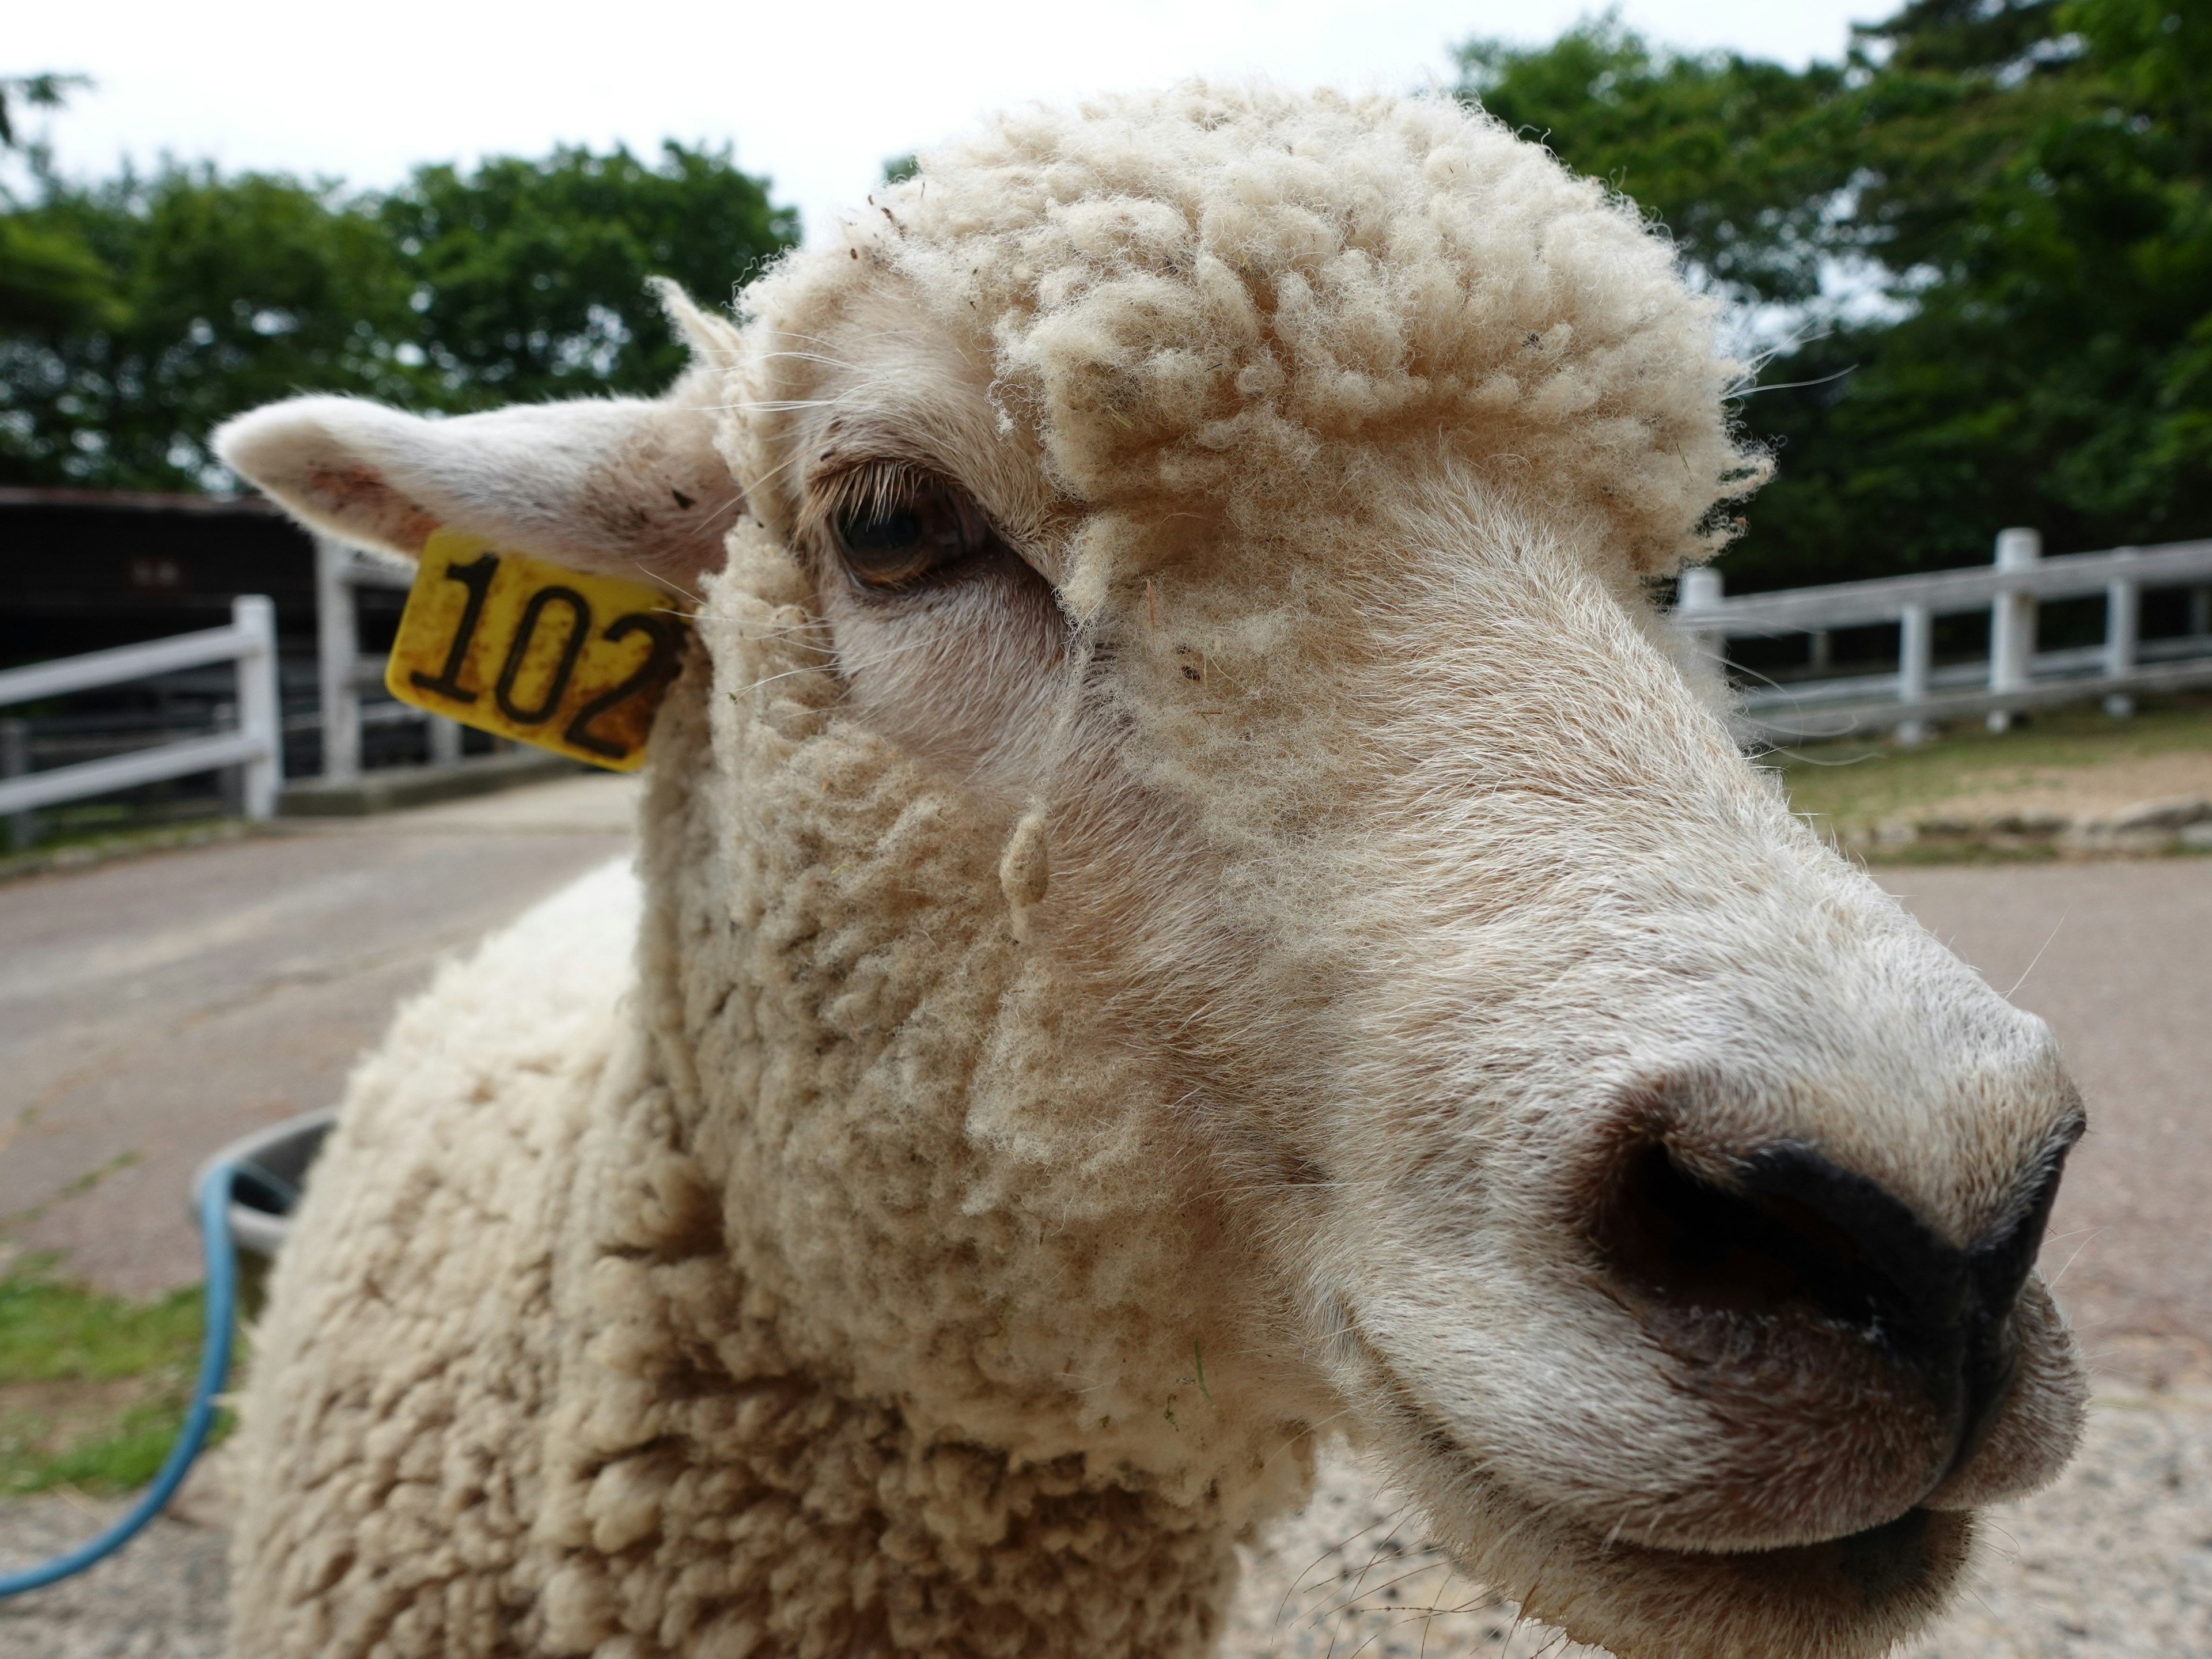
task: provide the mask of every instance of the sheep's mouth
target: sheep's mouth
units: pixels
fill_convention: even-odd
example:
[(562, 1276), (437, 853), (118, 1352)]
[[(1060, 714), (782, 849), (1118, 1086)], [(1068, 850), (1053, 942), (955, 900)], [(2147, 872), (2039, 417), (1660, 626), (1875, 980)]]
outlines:
[[(1710, 1550), (1686, 1549), (1610, 1538), (1571, 1520), (1566, 1522), (1591, 1552), (1631, 1568), (1640, 1566), (1679, 1583), (1684, 1573), (1707, 1576), (1718, 1570), (1765, 1593), (1788, 1593), (1793, 1587), (1813, 1592), (1824, 1601), (1856, 1595), (1871, 1607), (1911, 1593), (1933, 1576), (1944, 1576), (1953, 1526), (1970, 1523), (1968, 1515), (1914, 1505), (1890, 1519), (1828, 1539), (1765, 1547)], [(1462, 1453), (1460, 1461), (1468, 1476), (1478, 1479), (1474, 1455)]]
[[(1900, 1592), (1908, 1592), (1937, 1565), (1930, 1534), (1942, 1512), (1916, 1507), (1891, 1520), (1832, 1540), (1765, 1550), (1724, 1552), (1704, 1559), (1737, 1562), (1755, 1574), (1784, 1583), (1793, 1579), (1835, 1579), (1857, 1589), (1870, 1605), (1887, 1601)], [(1694, 1553), (1653, 1550), (1651, 1554), (1670, 1560), (1687, 1561), (1700, 1559)]]
[[(1974, 1523), (1971, 1513), (1914, 1507), (1887, 1521), (1830, 1540), (1760, 1549), (1699, 1552), (1613, 1541), (1572, 1521), (1536, 1541), (1541, 1562), (1503, 1559), (1480, 1543), (1458, 1552), (1470, 1573), (1517, 1598), (1524, 1614), (1626, 1659), (1672, 1659), (1688, 1646), (1724, 1659), (1782, 1652), (1817, 1652), (1839, 1659), (1870, 1659), (1931, 1622), (1946, 1607), (1970, 1553)], [(1542, 1526), (1540, 1511), (1523, 1508), (1523, 1525)]]
[(1500, 1482), (1354, 1325), (1350, 1331), (1383, 1382), (1387, 1413), (1401, 1435), (1400, 1468), (1471, 1574), (1520, 1601), (1524, 1613), (1626, 1659), (1654, 1659), (1680, 1652), (1689, 1632), (1680, 1621), (1694, 1609), (1699, 1647), (1718, 1656), (1812, 1650), (1838, 1658), (1880, 1653), (1941, 1613), (1970, 1554), (1973, 1522), (1969, 1512), (1911, 1506), (1889, 1519), (1829, 1539), (1763, 1547), (1700, 1551), (1619, 1540), (1573, 1518), (1535, 1506)]

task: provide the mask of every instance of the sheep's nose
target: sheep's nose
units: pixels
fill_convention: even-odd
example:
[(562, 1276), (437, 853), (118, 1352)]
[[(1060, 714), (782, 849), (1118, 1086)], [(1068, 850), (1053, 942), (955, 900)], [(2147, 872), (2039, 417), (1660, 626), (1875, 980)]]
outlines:
[(2063, 1161), (2063, 1146), (2030, 1173), (2017, 1220), (1964, 1249), (1949, 1243), (1882, 1185), (1802, 1145), (1774, 1146), (1739, 1163), (1728, 1188), (1713, 1185), (1680, 1167), (1659, 1142), (1644, 1141), (1631, 1152), (1599, 1222), (1598, 1240), (1616, 1274), (1680, 1315), (1751, 1323), (1789, 1317), (1848, 1329), (1874, 1340), (1919, 1377), (1939, 1415), (1954, 1425), (1954, 1468), (1971, 1458), (2010, 1382), (2014, 1359), (2011, 1314), (2042, 1239)]

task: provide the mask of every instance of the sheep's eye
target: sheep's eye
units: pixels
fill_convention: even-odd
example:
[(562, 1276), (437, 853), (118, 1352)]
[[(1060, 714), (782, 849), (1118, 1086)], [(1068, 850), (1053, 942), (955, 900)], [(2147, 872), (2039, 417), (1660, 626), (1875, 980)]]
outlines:
[(980, 509), (966, 495), (943, 481), (899, 471), (870, 479), (830, 516), (830, 528), (838, 553), (853, 577), (870, 590), (893, 591), (910, 587), (988, 547), (993, 532)]

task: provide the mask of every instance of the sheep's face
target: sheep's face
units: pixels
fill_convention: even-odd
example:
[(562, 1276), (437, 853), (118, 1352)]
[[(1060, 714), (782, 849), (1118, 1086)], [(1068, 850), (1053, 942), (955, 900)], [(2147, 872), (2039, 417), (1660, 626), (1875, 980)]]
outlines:
[[(1480, 1572), (1572, 1632), (1626, 1654), (1872, 1654), (1931, 1613), (1964, 1558), (1969, 1507), (2049, 1480), (2078, 1429), (2079, 1364), (2032, 1261), (2080, 1109), (2043, 1025), (2011, 1008), (1790, 816), (1774, 783), (1741, 759), (1654, 618), (1644, 587), (1758, 471), (1729, 440), (1706, 318), (1655, 240), (1535, 150), (1444, 108), (1189, 91), (1156, 102), (1019, 119), (938, 159), (871, 218), (763, 283), (744, 335), (692, 319), (707, 364), (668, 404), (631, 410), (619, 468), (574, 457), (572, 520), (656, 525), (638, 556), (708, 589), (690, 713), (664, 715), (662, 846), (685, 1026), (734, 1244), (782, 1307), (788, 1340), (950, 1431), (1221, 1496), (1279, 1489), (1300, 1436), (1329, 1420), (1374, 1447)], [(370, 522), (466, 521), (472, 498), (355, 433), (319, 474), (241, 433), (229, 453), (305, 511), (405, 544)], [(580, 564), (624, 563), (585, 536), (478, 517), (468, 526)], [(719, 536), (668, 531), (668, 494), (707, 523), (742, 489), (747, 510), (719, 575)], [(475, 429), (527, 449), (525, 417)], [(470, 422), (422, 437), (450, 456)], [(703, 446), (714, 409), (727, 476)]]

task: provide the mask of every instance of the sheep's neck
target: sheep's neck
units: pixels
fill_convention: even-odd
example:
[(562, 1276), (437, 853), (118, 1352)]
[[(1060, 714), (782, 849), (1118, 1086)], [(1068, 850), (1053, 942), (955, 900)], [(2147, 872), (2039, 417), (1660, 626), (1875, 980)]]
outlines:
[(1207, 1650), (1221, 1627), (1235, 1565), (1218, 1504), (1178, 1504), (1140, 1486), (1097, 1480), (1078, 1456), (1021, 1467), (1000, 1450), (921, 1435), (895, 1400), (866, 1400), (792, 1360), (775, 1308), (734, 1267), (704, 1174), (683, 1146), (665, 1085), (640, 1090), (624, 1121), (603, 1127), (589, 1166), (601, 1173), (562, 1277), (578, 1304), (568, 1314), (567, 1407), (550, 1425), (540, 1540), (555, 1553), (536, 1638), (550, 1652), (586, 1653), (622, 1638), (627, 1655), (715, 1652), (1188, 1656)]
[[(1006, 927), (994, 839), (958, 793), (829, 714), (836, 692), (773, 617), (731, 595), (712, 696), (696, 664), (659, 711), (641, 864), (647, 899), (633, 1044), (591, 1110), (592, 1191), (574, 1194), (560, 1280), (566, 1416), (550, 1426), (546, 1470), (547, 1646), (580, 1651), (626, 1635), (653, 1650), (731, 1651), (1196, 1655), (1220, 1629), (1235, 1570), (1231, 1536), (1257, 1515), (1251, 1471), (1297, 1434), (1270, 1417), (1246, 1423), (1196, 1375), (1197, 1343), (1228, 1329), (1187, 1275), (1191, 1219), (1154, 1225), (1161, 1156), (1139, 1138), (1064, 1158), (994, 1164), (969, 1123), (994, 1032), (1054, 1030)], [(1109, 1301), (1074, 1316), (1069, 1298), (1085, 1263), (1114, 1255), (1176, 1318)], [(1133, 1210), (1099, 1209), (1092, 1187), (1115, 1157)], [(1276, 1456), (1270, 1491), (1293, 1492), (1302, 1462)], [(1110, 1119), (1112, 1075), (1075, 1080), (1109, 1094), (1079, 1125)], [(774, 684), (773, 707), (745, 689)]]

